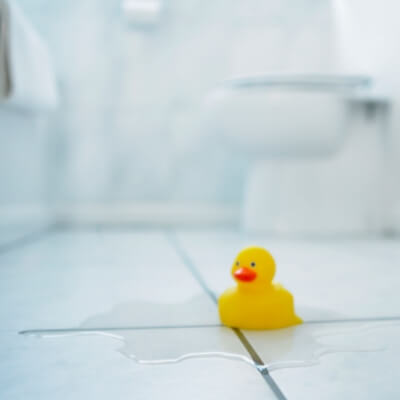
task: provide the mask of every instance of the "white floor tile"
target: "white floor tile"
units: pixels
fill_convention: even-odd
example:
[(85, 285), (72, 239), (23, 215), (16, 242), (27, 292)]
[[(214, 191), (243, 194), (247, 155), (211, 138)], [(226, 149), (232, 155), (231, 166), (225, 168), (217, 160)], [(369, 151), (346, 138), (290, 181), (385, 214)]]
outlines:
[[(32, 244), (0, 254), (0, 371), (0, 399), (37, 399), (130, 398), (259, 399), (276, 399), (255, 368), (243, 361), (222, 359), (215, 354), (208, 358), (190, 358), (182, 362), (165, 365), (140, 365), (127, 356), (147, 361), (179, 359), (190, 353), (228, 353), (248, 358), (247, 352), (231, 330), (213, 326), (180, 329), (160, 328), (166, 325), (219, 324), (216, 307), (195, 279), (165, 234), (157, 231), (106, 232), (80, 232), (54, 233)], [(230, 231), (180, 232), (177, 237), (181, 247), (204, 277), (208, 286), (217, 293), (234, 284), (230, 276), (231, 263), (239, 250), (246, 245), (255, 244), (268, 247), (277, 260), (277, 279), (293, 292), (299, 314), (307, 320), (332, 320), (399, 316), (400, 306), (398, 262), (400, 258), (400, 242), (380, 240), (289, 240), (260, 237), (249, 238)], [(244, 332), (254, 349), (269, 366), (273, 377), (288, 398), (353, 398), (357, 399), (396, 398), (400, 396), (399, 374), (397, 364), (400, 354), (400, 323), (394, 322), (315, 323), (271, 332)], [(107, 331), (118, 338), (95, 335), (57, 337), (42, 339), (17, 335), (19, 329), (90, 328), (155, 325), (160, 329), (120, 330)], [(328, 349), (352, 351), (322, 355)], [(287, 368), (304, 362), (315, 365), (308, 367)]]
[(0, 294), (2, 303), (8, 306), (0, 308), (1, 329), (16, 329), (14, 330), (77, 327), (83, 324), (87, 326), (95, 326), (99, 323), (106, 327), (119, 326), (219, 323), (215, 306), (202, 290), (168, 242), (164, 234), (155, 232), (120, 233), (112, 231), (108, 233), (84, 232), (54, 233), (32, 245), (22, 247), (0, 255)]
[(7, 250), (7, 248), (16, 244), (15, 242), (35, 237), (36, 235), (40, 235), (40, 233), (45, 231), (46, 227), (42, 225), (40, 226), (35, 225), (19, 226), (9, 226), (5, 225), (0, 227), (0, 252), (2, 249)]
[(400, 315), (400, 275), (398, 271), (400, 256), (400, 240), (361, 239), (357, 240), (305, 240), (273, 239), (261, 236), (247, 237), (234, 232), (188, 232), (179, 232), (178, 239), (182, 246), (206, 280), (211, 289), (218, 293), (234, 284), (230, 274), (231, 265), (238, 251), (247, 245), (261, 245), (270, 250), (277, 262), (276, 280), (293, 292), (299, 315), (308, 320), (331, 320), (347, 318), (370, 318)]
[(251, 366), (243, 362), (213, 358), (207, 359), (192, 359), (170, 365), (140, 365), (115, 351), (122, 345), (116, 340), (99, 336), (80, 336), (46, 339), (19, 336), (4, 332), (0, 334), (0, 398), (17, 400), (34, 399), (46, 400), (81, 399), (214, 399), (276, 399), (258, 372)]
[(388, 325), (371, 333), (377, 345), (384, 349), (380, 351), (362, 352), (346, 352), (329, 354), (321, 357), (320, 364), (314, 366), (302, 368), (289, 368), (273, 371), (272, 375), (288, 399), (353, 399), (357, 400), (378, 399), (400, 399), (400, 373), (398, 362), (400, 355), (400, 324), (392, 326)]

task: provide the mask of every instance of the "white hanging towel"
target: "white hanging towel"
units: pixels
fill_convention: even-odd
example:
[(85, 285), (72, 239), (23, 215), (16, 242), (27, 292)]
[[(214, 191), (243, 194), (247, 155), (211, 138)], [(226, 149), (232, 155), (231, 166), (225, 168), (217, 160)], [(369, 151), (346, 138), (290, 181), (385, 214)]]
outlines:
[(4, 106), (32, 111), (51, 109), (57, 105), (58, 99), (55, 75), (47, 47), (18, 6), (14, 1), (0, 0), (0, 107)]

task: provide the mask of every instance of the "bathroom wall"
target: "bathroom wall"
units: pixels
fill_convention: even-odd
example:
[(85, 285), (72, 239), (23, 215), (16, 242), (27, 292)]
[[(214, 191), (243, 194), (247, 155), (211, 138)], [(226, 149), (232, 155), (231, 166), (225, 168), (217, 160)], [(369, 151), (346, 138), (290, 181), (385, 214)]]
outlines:
[(374, 87), (372, 98), (389, 100), (391, 117), (387, 139), (387, 172), (389, 183), (389, 206), (394, 209), (392, 224), (400, 228), (400, 72), (400, 56), (399, 47), (400, 27), (399, 23), (400, 3), (396, 0), (386, 0), (382, 2), (377, 2), (373, 0), (335, 0), (332, 4), (336, 22), (338, 50), (342, 70), (350, 73), (363, 72), (373, 77), (374, 81)]
[(124, 18), (119, 0), (102, 1), (96, 0), (18, 0), (20, 5), (49, 46), (55, 64), (61, 101), (60, 108), (49, 116), (9, 115), (0, 118), (0, 202), (2, 206), (44, 203), (59, 204), (97, 204), (149, 202), (218, 204), (237, 205), (241, 200), (243, 184), (249, 162), (246, 155), (229, 148), (203, 130), (200, 121), (202, 99), (206, 93), (222, 80), (237, 75), (270, 72), (311, 72), (326, 73), (338, 71), (336, 28), (331, 0), (287, 0), (278, 2), (271, 0), (217, 0), (206, 2), (199, 0), (171, 0), (165, 2), (165, 12), (156, 26), (139, 28), (128, 24)]

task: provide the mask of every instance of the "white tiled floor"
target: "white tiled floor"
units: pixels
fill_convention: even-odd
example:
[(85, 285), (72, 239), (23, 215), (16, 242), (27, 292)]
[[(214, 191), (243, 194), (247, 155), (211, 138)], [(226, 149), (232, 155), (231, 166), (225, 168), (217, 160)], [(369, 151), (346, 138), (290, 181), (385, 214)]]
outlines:
[(22, 225), (16, 226), (8, 226), (6, 225), (0, 226), (0, 251), (6, 251), (12, 247), (17, 246), (23, 243), (27, 243), (44, 234), (51, 228), (47, 225), (43, 224), (34, 224), (27, 226)]
[[(356, 344), (360, 344), (358, 333), (367, 327), (368, 338), (380, 346), (378, 351), (334, 353), (322, 356), (319, 364), (307, 367), (271, 370), (271, 374), (287, 399), (319, 398), (394, 399), (400, 397), (398, 360), (400, 356), (400, 324), (396, 321), (400, 314), (400, 273), (398, 269), (400, 258), (400, 240), (288, 240), (259, 237), (248, 238), (232, 231), (197, 231), (186, 232), (90, 230), (54, 232), (28, 242), (19, 244), (8, 238), (0, 255), (0, 399), (96, 398), (100, 399), (217, 398), (279, 399), (255, 367), (240, 361), (212, 357), (187, 360), (169, 365), (141, 365), (125, 356), (131, 354), (143, 360), (174, 359), (191, 352), (228, 352), (250, 358), (248, 352), (233, 332), (226, 328), (220, 328), (215, 304), (205, 289), (212, 290), (217, 294), (232, 284), (229, 274), (230, 265), (238, 250), (246, 244), (260, 244), (270, 249), (279, 264), (277, 278), (294, 293), (299, 314), (307, 321), (313, 321), (291, 331), (259, 332), (243, 332), (247, 339), (267, 365), (276, 358), (289, 362), (309, 356), (305, 350), (319, 329), (330, 332), (350, 330)], [(104, 329), (109, 334), (125, 337), (126, 345), (113, 338), (90, 334), (41, 339), (16, 334), (21, 330), (64, 329)], [(332, 345), (340, 336), (324, 338)], [(380, 321), (388, 317), (394, 321)], [(337, 320), (358, 321), (350, 323)]]
[[(96, 336), (80, 336), (42, 340), (32, 337), (19, 336), (14, 333), (1, 333), (0, 338), (0, 399), (56, 399), (61, 400), (68, 399), (112, 399), (116, 400), (123, 399), (218, 399), (229, 398), (240, 400), (245, 397), (257, 399), (274, 399), (272, 392), (252, 366), (241, 362), (219, 359), (210, 359), (188, 360), (181, 363), (166, 365), (140, 365), (118, 353), (119, 343), (108, 338)], [(151, 348), (151, 341), (146, 344)]]
[[(205, 296), (197, 282), (191, 275), (167, 240), (165, 234), (156, 232), (110, 233), (92, 232), (65, 232), (53, 233), (36, 242), (5, 254), (0, 258), (1, 268), (0, 293), (7, 293), (7, 307), (0, 308), (0, 320), (6, 321), (9, 329), (77, 328), (81, 325), (97, 327), (97, 319), (104, 323), (106, 327), (148, 325), (218, 323), (214, 304)], [(181, 311), (175, 307), (175, 313), (168, 312), (169, 307), (155, 315), (148, 303), (177, 303), (185, 301), (193, 301), (193, 309), (189, 312)], [(128, 313), (113, 312), (113, 307), (124, 308), (124, 304), (128, 305)]]
[(398, 365), (400, 357), (400, 325), (395, 326), (389, 326), (384, 329), (376, 331), (374, 339), (383, 347), (383, 351), (354, 352), (330, 354), (321, 357), (319, 365), (308, 368), (290, 368), (273, 371), (272, 375), (287, 397), (297, 399), (309, 398), (314, 399), (355, 399), (398, 399), (400, 395), (400, 371)]

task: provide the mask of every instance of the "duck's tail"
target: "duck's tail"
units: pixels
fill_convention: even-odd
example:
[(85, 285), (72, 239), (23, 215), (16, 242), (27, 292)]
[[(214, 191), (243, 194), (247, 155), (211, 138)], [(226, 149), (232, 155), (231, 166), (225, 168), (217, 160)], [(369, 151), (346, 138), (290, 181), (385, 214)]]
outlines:
[(302, 324), (304, 322), (300, 317), (295, 314), (294, 318), (295, 320), (295, 324)]

